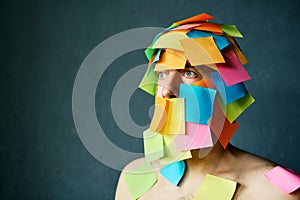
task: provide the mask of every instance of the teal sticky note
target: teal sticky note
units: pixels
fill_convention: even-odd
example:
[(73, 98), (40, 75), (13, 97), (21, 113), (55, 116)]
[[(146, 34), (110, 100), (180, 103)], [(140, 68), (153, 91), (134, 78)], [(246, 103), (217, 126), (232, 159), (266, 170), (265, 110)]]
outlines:
[(214, 38), (215, 42), (218, 47), (219, 50), (221, 50), (228, 46), (229, 44), (230, 46), (230, 43), (228, 39), (226, 37), (217, 35), (209, 32), (194, 30), (193, 30), (189, 32), (188, 31), (187, 36), (190, 38), (201, 38), (208, 37), (212, 36)]
[(227, 86), (218, 72), (212, 72), (211, 75), (212, 80), (216, 88), (223, 100), (225, 104), (228, 104), (241, 98), (247, 95), (248, 92), (247, 91), (245, 87), (244, 83), (240, 82), (229, 86)]
[(216, 90), (208, 88), (203, 88), (203, 87), (184, 84), (180, 84), (179, 98), (185, 98), (186, 122), (193, 122), (195, 123), (208, 125), (208, 121), (209, 121), (212, 115), (214, 101), (216, 93)]
[(185, 172), (185, 162), (183, 161), (178, 161), (173, 163), (172, 163), (165, 166), (160, 170), (160, 174), (163, 176), (170, 182), (175, 186), (177, 186), (182, 178)]

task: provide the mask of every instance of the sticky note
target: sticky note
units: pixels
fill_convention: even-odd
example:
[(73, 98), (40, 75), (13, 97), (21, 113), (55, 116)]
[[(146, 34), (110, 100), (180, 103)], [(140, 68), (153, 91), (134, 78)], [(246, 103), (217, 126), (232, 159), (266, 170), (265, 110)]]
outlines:
[(197, 24), (188, 24), (182, 25), (172, 29), (172, 31), (179, 30), (185, 30), (192, 29), (193, 28), (202, 25), (199, 23), (195, 23)]
[(223, 31), (220, 25), (211, 23), (202, 23), (202, 24), (198, 26), (193, 28), (194, 30), (198, 30), (209, 31), (215, 33), (222, 34), (223, 32)]
[(180, 86), (179, 97), (181, 98), (185, 98), (185, 109), (186, 113), (185, 120), (188, 122), (193, 122), (195, 123), (207, 125), (208, 124), (208, 120), (211, 118), (213, 109), (213, 104), (215, 97), (216, 91), (212, 89), (207, 88), (203, 88), (198, 86), (189, 85), (185, 84), (181, 84)]
[(246, 96), (238, 100), (226, 105), (225, 104), (219, 95), (216, 96), (216, 98), (223, 112), (226, 116), (230, 123), (231, 123), (248, 108), (251, 104), (255, 102), (254, 98), (248, 93)]
[(183, 177), (183, 176), (185, 172), (185, 162), (183, 161), (179, 161), (177, 162), (176, 162), (169, 164), (165, 166), (160, 170), (160, 174), (175, 186), (177, 186)]
[(213, 82), (211, 78), (206, 78), (208, 79), (205, 79), (198, 81), (194, 83), (191, 84), (197, 86), (198, 86), (206, 88), (210, 88), (216, 90), (216, 89)]
[(188, 32), (187, 35), (190, 38), (203, 38), (212, 36), (213, 37), (215, 42), (219, 49), (220, 50), (221, 50), (228, 46), (229, 44), (230, 46), (230, 43), (225, 36), (220, 36), (212, 33), (201, 31), (196, 30), (192, 30)]
[(143, 195), (146, 192), (151, 189), (156, 182), (157, 182), (157, 178), (154, 170), (150, 163), (146, 162), (143, 163), (139, 165), (129, 172), (125, 172), (124, 175), (124, 179), (128, 189), (133, 199), (137, 199)]
[(300, 176), (294, 173), (279, 166), (277, 166), (271, 170), (264, 175), (270, 182), (280, 190), (286, 194), (292, 193), (293, 192), (297, 190), (300, 186)]
[(155, 101), (155, 106), (154, 113), (150, 126), (150, 130), (154, 132), (158, 132), (162, 134), (185, 134), (185, 106), (184, 99), (182, 98), (165, 99), (160, 97), (156, 96)]
[(143, 132), (144, 151), (145, 157), (148, 162), (151, 162), (160, 158), (163, 157), (163, 138), (161, 134), (154, 132), (153, 132), (149, 129)]
[(188, 38), (186, 34), (187, 33), (183, 31), (177, 32), (179, 31), (171, 31), (163, 34), (155, 41), (151, 48), (153, 49), (162, 48), (166, 48), (175, 49), (180, 51), (184, 51), (184, 50), (181, 45), (179, 41), (183, 39), (187, 39)]
[(208, 174), (207, 174), (201, 184), (198, 191), (197, 192), (194, 199), (197, 200), (231, 200), (235, 192), (236, 188), (236, 182), (234, 181), (219, 177)]
[(169, 135), (165, 134), (164, 136), (163, 134), (164, 146), (164, 155), (160, 160), (161, 165), (164, 165), (172, 163), (178, 161), (187, 159), (192, 157), (191, 153), (189, 150), (185, 151), (177, 151), (176, 148), (174, 138), (175, 140), (175, 135)]
[(149, 94), (154, 96), (156, 91), (157, 76), (153, 69), (147, 69), (147, 70), (142, 79), (138, 87)]
[(227, 86), (218, 72), (212, 72), (211, 75), (211, 77), (216, 88), (218, 92), (222, 98), (226, 105), (241, 98), (247, 95), (248, 92), (247, 91), (243, 83), (239, 83), (229, 86)]
[(174, 69), (183, 69), (185, 68), (186, 60), (185, 53), (181, 51), (169, 49), (165, 49), (161, 54), (159, 61), (157, 61), (155, 67), (155, 71), (169, 70)]
[(231, 43), (232, 44), (234, 53), (236, 54), (241, 63), (242, 64), (244, 65), (248, 63), (248, 60), (247, 59), (240, 49), (237, 45), (233, 38), (231, 37), (226, 37)]
[(241, 33), (239, 31), (235, 25), (224, 24), (220, 24), (220, 26), (221, 26), (224, 33), (229, 36), (242, 38), (243, 37)]
[(225, 61), (221, 53), (215, 43), (214, 39), (210, 36), (211, 37), (199, 38), (195, 38), (185, 39), (180, 41), (181, 45), (184, 49), (187, 57), (191, 65), (194, 66), (210, 64), (217, 63), (224, 63)]
[(163, 98), (162, 94), (164, 87), (163, 87), (159, 85), (158, 84), (157, 89), (156, 96), (159, 97)]
[(205, 13), (201, 13), (201, 14), (195, 16), (179, 21), (173, 23), (173, 24), (178, 25), (180, 25), (190, 23), (199, 22), (203, 22), (205, 21), (214, 19), (214, 17), (209, 15)]
[(241, 82), (251, 79), (249, 75), (237, 57), (234, 52), (235, 51), (230, 50), (228, 51), (223, 52), (223, 58), (224, 56), (226, 62), (224, 63), (216, 63), (216, 65), (221, 76), (225, 82), (227, 86), (228, 86)]
[(223, 147), (225, 149), (229, 143), (230, 140), (238, 127), (238, 124), (235, 120), (233, 123), (230, 123), (223, 113), (220, 107), (216, 101), (214, 103), (213, 115), (210, 121), (210, 127), (212, 131)]
[(175, 143), (177, 151), (190, 150), (196, 149), (209, 147), (213, 146), (213, 143), (209, 126), (207, 125), (200, 124), (188, 122), (186, 122), (186, 134), (184, 135), (176, 135), (175, 138)]

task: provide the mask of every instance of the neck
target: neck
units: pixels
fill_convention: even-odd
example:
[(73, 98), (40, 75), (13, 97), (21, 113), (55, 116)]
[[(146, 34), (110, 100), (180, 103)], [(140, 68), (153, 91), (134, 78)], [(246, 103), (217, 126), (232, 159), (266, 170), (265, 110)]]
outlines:
[(235, 159), (235, 155), (234, 150), (236, 148), (229, 144), (227, 148), (225, 149), (223, 148), (219, 142), (218, 141), (206, 156), (202, 158), (199, 158), (199, 152), (201, 156), (201, 151), (207, 151), (205, 150), (193, 150), (192, 153), (192, 158), (187, 160), (186, 164), (188, 168), (193, 169), (191, 168), (196, 168), (198, 172), (198, 170), (200, 170), (204, 173), (225, 173), (232, 170), (232, 168), (234, 164)]

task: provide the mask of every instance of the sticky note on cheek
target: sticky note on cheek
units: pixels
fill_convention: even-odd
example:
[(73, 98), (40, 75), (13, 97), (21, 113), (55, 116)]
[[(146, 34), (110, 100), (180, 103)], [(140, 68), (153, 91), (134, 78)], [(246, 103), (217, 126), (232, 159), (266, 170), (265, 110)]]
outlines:
[(201, 124), (208, 125), (208, 122), (212, 115), (213, 108), (213, 104), (215, 97), (216, 91), (212, 89), (207, 88), (203, 88), (198, 86), (189, 85), (185, 84), (181, 84), (180, 86), (179, 97), (185, 99), (186, 121)]

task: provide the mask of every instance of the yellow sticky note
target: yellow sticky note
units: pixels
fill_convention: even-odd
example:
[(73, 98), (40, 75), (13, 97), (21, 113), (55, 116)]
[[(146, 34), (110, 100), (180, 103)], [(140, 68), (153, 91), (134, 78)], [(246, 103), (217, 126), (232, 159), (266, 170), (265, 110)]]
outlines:
[(231, 200), (233, 196), (236, 189), (236, 182), (234, 181), (219, 177), (208, 174), (207, 174), (201, 184), (198, 191), (197, 192), (194, 199), (197, 200)]
[(185, 69), (186, 59), (184, 52), (176, 50), (170, 49), (166, 49), (161, 53), (160, 58), (158, 62), (156, 62), (155, 69), (154, 69), (155, 71), (162, 70), (181, 69)]
[(189, 150), (185, 151), (178, 151), (176, 150), (175, 139), (175, 135), (163, 135), (164, 147), (164, 155), (160, 160), (161, 165), (164, 165), (178, 161), (187, 159), (192, 157), (191, 153)]
[(163, 136), (160, 134), (152, 131), (148, 129), (147, 130), (143, 132), (144, 150), (145, 157), (148, 162), (151, 162), (160, 158), (163, 157)]
[(184, 48), (186, 55), (192, 66), (204, 65), (216, 63), (224, 63), (225, 61), (214, 40), (212, 36), (208, 37), (202, 38), (193, 38), (185, 39), (180, 41), (183, 48)]
[(236, 118), (244, 112), (251, 104), (255, 102), (255, 99), (248, 93), (247, 95), (240, 99), (226, 105), (225, 104), (219, 95), (216, 96), (217, 101), (219, 104), (223, 112), (226, 116), (230, 123), (233, 123)]
[(156, 90), (157, 76), (153, 69), (148, 68), (141, 81), (139, 85), (139, 88), (143, 90), (151, 95), (155, 96)]
[(184, 51), (184, 50), (181, 45), (179, 41), (183, 39), (187, 39), (188, 37), (186, 34), (187, 31), (170, 31), (172, 32), (167, 32), (161, 35), (154, 43), (151, 48), (153, 49), (160, 48), (166, 48), (175, 49), (180, 51)]
[(150, 126), (150, 130), (154, 132), (157, 132), (163, 134), (185, 134), (185, 109), (184, 98), (164, 99), (166, 98), (156, 97), (155, 100), (155, 108), (153, 117)]
[(146, 192), (151, 189), (156, 182), (157, 182), (157, 178), (154, 170), (151, 164), (147, 162), (144, 162), (139, 165), (129, 172), (125, 172), (124, 175), (124, 179), (128, 189), (133, 199), (137, 199), (143, 195)]

